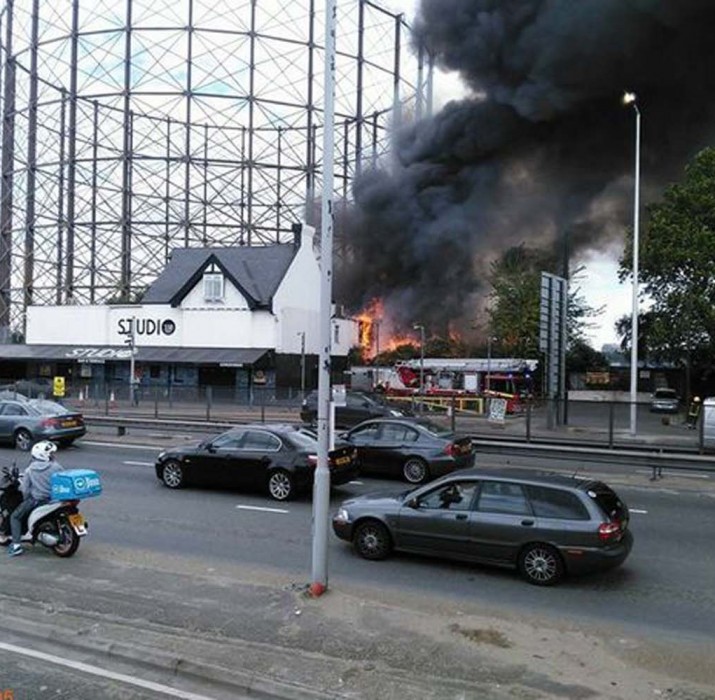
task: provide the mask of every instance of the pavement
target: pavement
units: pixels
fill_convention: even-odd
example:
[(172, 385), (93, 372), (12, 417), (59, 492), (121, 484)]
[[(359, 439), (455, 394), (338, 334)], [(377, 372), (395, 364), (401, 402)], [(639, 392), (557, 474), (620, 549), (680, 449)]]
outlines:
[[(677, 646), (645, 637), (641, 630), (598, 627), (576, 620), (545, 618), (517, 607), (493, 608), (480, 602), (478, 589), (470, 602), (453, 600), (437, 593), (420, 595), (353, 584), (349, 581), (330, 582), (327, 592), (316, 599), (308, 594), (309, 572), (254, 567), (175, 554), (92, 546), (91, 533), (75, 557), (63, 561), (39, 546), (18, 559), (0, 558), (0, 637), (37, 649), (62, 648), (67, 655), (102, 666), (125, 665), (138, 677), (160, 673), (178, 684), (199, 682), (209, 698), (244, 697), (296, 700), (325, 698), (371, 700), (538, 700), (577, 699), (631, 700), (662, 697), (677, 700), (715, 700), (715, 645), (684, 641)], [(125, 436), (120, 442), (161, 446), (181, 436), (151, 431)], [(112, 432), (93, 431), (86, 439), (118, 442)], [(558, 588), (543, 593), (558, 596)]]

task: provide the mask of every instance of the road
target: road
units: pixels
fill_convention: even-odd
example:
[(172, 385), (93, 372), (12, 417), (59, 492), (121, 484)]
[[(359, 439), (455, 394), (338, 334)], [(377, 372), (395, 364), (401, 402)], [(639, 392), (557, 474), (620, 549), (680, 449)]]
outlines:
[[(710, 534), (715, 531), (715, 480), (709, 475), (668, 475), (661, 481), (649, 482), (650, 471), (620, 466), (590, 465), (579, 472), (602, 477), (614, 486), (631, 507), (635, 549), (624, 567), (605, 574), (569, 580), (555, 590), (527, 586), (512, 572), (399, 555), (382, 562), (364, 562), (348, 546), (331, 535), (329, 542), (329, 566), (331, 586), (340, 586), (341, 581), (375, 585), (398, 592), (430, 593), (452, 601), (480, 599), (484, 604), (513, 613), (519, 609), (592, 623), (633, 625), (650, 633), (696, 638), (710, 636), (715, 628), (715, 561)], [(105, 492), (101, 498), (83, 501), (83, 509), (91, 524), (86, 547), (118, 546), (230, 561), (271, 568), (307, 581), (310, 568), (311, 536), (311, 504), (308, 497), (280, 505), (263, 495), (192, 488), (176, 491), (168, 490), (154, 477), (153, 460), (159, 449), (103, 447), (86, 440), (79, 446), (59, 453), (64, 466), (94, 468), (101, 473)], [(331, 511), (346, 497), (375, 490), (403, 488), (401, 483), (364, 479), (333, 490)], [(581, 465), (560, 461), (552, 468), (574, 471)], [(17, 455), (10, 450), (0, 450), (0, 465)], [(508, 458), (495, 457), (488, 458), (488, 465), (504, 464)], [(532, 458), (527, 465), (540, 466)]]
[[(8, 689), (26, 689), (30, 697), (40, 697), (38, 688), (76, 697), (183, 697), (179, 689), (218, 700), (228, 697), (316, 698), (311, 689), (327, 692), (327, 697), (358, 697), (371, 700), (417, 696), (426, 700), (503, 700), (514, 697), (599, 697), (623, 700), (669, 693), (684, 700), (715, 700), (711, 631), (715, 623), (715, 604), (711, 590), (713, 559), (706, 536), (713, 528), (714, 481), (709, 474), (669, 475), (659, 482), (649, 482), (650, 470), (616, 465), (591, 465), (629, 501), (637, 546), (625, 567), (609, 574), (567, 581), (553, 590), (530, 587), (510, 572), (400, 555), (380, 563), (358, 559), (349, 546), (330, 536), (330, 594), (313, 601), (302, 592), (310, 579), (311, 505), (307, 498), (280, 505), (259, 494), (190, 489), (172, 491), (159, 484), (152, 465), (159, 448), (128, 447), (126, 440), (118, 445), (94, 444), (90, 438), (59, 454), (65, 467), (92, 467), (101, 472), (105, 489), (101, 498), (82, 501), (91, 528), (76, 557), (62, 561), (41, 547), (15, 560), (5, 557), (0, 602), (0, 668)], [(96, 673), (78, 669), (74, 686), (71, 667), (54, 661), (38, 665), (7, 643), (93, 666)], [(335, 490), (332, 507), (346, 496), (376, 489), (403, 489), (400, 483), (363, 480)], [(27, 456), (0, 449), (0, 466), (18, 458), (24, 465)], [(531, 457), (528, 466), (544, 466)]]

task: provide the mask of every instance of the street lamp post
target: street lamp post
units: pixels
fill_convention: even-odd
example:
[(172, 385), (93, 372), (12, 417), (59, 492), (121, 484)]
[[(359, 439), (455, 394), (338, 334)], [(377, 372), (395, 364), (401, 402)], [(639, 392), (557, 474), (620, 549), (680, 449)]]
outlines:
[(641, 113), (638, 106), (636, 93), (626, 92), (623, 97), (623, 104), (632, 106), (636, 114), (635, 135), (635, 167), (633, 226), (633, 264), (631, 342), (630, 404), (630, 436), (636, 436), (637, 412), (638, 349), (638, 296), (639, 274), (639, 227), (640, 199), (640, 153), (641, 131)]
[(489, 335), (487, 341), (487, 365), (486, 388), (486, 392), (489, 392), (491, 387), (491, 368), (492, 346), (492, 341), (497, 339)]
[(305, 335), (305, 331), (301, 331), (296, 334), (301, 338), (301, 348), (300, 371), (301, 393), (301, 399), (305, 400), (306, 378)]
[(425, 329), (423, 324), (414, 324), (413, 328), (420, 331), (420, 395), (424, 395), (424, 357), (425, 335)]

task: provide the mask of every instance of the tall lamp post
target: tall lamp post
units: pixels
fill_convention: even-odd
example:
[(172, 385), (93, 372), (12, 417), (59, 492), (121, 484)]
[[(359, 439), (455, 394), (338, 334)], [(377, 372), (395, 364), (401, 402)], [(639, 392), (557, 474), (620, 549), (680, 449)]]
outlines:
[(301, 331), (296, 334), (301, 338), (300, 379), (301, 393), (301, 399), (305, 400), (306, 378), (305, 335), (306, 337), (305, 331)]
[(424, 357), (425, 335), (425, 329), (423, 324), (414, 324), (413, 328), (420, 331), (420, 395), (424, 395)]
[(491, 388), (491, 369), (492, 347), (492, 342), (498, 339), (489, 335), (487, 341), (487, 366), (486, 387), (486, 391), (489, 392)]
[(635, 173), (633, 223), (633, 264), (631, 342), (630, 404), (630, 436), (636, 436), (637, 410), (638, 351), (638, 296), (639, 274), (639, 231), (640, 191), (640, 153), (641, 131), (641, 113), (639, 109), (636, 94), (632, 92), (626, 92), (623, 96), (623, 105), (632, 106), (636, 114), (635, 127)]

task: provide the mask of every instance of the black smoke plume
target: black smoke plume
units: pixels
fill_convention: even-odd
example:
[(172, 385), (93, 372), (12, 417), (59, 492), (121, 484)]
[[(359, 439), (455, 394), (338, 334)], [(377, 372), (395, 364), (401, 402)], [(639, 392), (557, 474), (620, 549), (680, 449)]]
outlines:
[(709, 144), (715, 130), (715, 0), (422, 0), (415, 23), (415, 42), (430, 52), (439, 68), (459, 73), (472, 92), (472, 97), (450, 103), (437, 114), (395, 134), (392, 161), (359, 177), (354, 186), (355, 207), (345, 227), (352, 254), (336, 278), (340, 295), (356, 308), (376, 296), (382, 298), (392, 318), (406, 329), (412, 322), (423, 322), (433, 332), (444, 332), (447, 320), (466, 330), (477, 314), (490, 261), (513, 244), (557, 248), (568, 235), (571, 259), (621, 241), (632, 218), (635, 111), (620, 104), (624, 90), (635, 91), (642, 116), (642, 192), (644, 200), (656, 196), (665, 183), (678, 178), (681, 169), (697, 150)]

